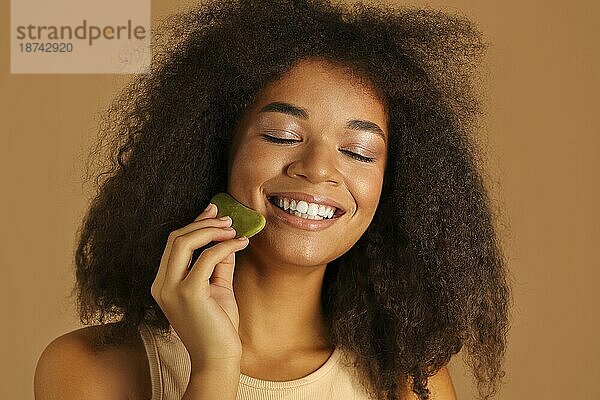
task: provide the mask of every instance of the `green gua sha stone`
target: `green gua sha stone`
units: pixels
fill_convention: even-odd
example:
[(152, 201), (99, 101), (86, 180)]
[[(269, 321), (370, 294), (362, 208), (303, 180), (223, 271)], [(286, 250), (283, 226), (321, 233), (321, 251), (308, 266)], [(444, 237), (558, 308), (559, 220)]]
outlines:
[(238, 237), (245, 236), (249, 238), (262, 230), (266, 223), (264, 216), (254, 210), (243, 205), (230, 195), (226, 193), (218, 193), (209, 201), (216, 205), (218, 209), (217, 218), (224, 216), (230, 216), (232, 220), (232, 226), (236, 232), (236, 238)]

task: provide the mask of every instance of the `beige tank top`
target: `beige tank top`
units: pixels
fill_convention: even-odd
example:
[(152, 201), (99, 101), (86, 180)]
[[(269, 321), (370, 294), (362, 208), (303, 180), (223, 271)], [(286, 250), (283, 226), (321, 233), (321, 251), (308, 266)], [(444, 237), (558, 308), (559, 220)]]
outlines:
[[(327, 361), (315, 371), (301, 378), (288, 381), (269, 381), (255, 378), (241, 373), (236, 399), (243, 400), (373, 400), (364, 389), (353, 372), (350, 358), (337, 347)], [(152, 387), (152, 400), (180, 400), (186, 390), (191, 369), (190, 359), (187, 350), (175, 331), (171, 327), (171, 335), (167, 338), (154, 331), (148, 324), (142, 323), (138, 328), (145, 347), (149, 363)]]

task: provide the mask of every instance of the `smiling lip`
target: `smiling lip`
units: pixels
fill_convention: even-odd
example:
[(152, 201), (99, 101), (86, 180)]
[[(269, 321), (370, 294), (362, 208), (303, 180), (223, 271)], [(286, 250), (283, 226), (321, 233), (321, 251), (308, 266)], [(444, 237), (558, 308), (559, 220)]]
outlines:
[(336, 213), (338, 217), (344, 214), (345, 210), (343, 206), (334, 200), (322, 195), (310, 195), (306, 193), (300, 192), (280, 192), (276, 193), (271, 193), (267, 195), (268, 199), (275, 197), (286, 197), (290, 199), (300, 200), (304, 201), (308, 203), (315, 203), (337, 208)]
[(339, 218), (339, 216), (335, 216), (330, 219), (316, 220), (304, 219), (295, 215), (291, 214), (283, 210), (272, 203), (271, 203), (267, 197), (266, 202), (268, 206), (268, 209), (271, 209), (275, 217), (279, 220), (287, 224), (291, 225), (300, 229), (312, 231), (319, 231), (324, 229), (330, 226), (336, 222)]

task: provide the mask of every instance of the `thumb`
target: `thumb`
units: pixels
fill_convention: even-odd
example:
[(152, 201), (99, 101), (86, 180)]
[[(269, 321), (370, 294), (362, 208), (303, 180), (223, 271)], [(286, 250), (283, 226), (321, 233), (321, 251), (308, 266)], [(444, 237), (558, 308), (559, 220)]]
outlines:
[(235, 267), (235, 252), (232, 252), (216, 265), (210, 279), (210, 284), (215, 284), (219, 286), (227, 288), (233, 291), (233, 278)]

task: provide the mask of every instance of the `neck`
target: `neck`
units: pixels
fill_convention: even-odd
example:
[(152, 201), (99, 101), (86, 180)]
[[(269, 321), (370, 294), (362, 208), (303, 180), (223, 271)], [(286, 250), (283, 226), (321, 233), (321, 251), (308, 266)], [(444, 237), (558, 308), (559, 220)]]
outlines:
[(297, 351), (313, 351), (331, 347), (321, 305), (321, 291), (326, 264), (317, 266), (305, 266), (274, 264), (254, 253), (252, 252), (236, 253), (236, 262), (233, 285), (240, 316), (239, 334), (245, 352), (271, 355), (275, 356)]

